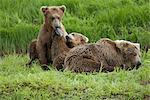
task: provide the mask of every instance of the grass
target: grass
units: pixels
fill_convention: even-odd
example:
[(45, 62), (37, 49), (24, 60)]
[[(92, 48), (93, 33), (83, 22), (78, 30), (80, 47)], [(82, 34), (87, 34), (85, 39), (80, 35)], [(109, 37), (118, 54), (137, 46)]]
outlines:
[(25, 65), (29, 58), (26, 54), (21, 54), (19, 55), (15, 53), (26, 53), (28, 49), (28, 45), (31, 40), (37, 37), (40, 27), (43, 22), (43, 16), (40, 11), (40, 7), (46, 5), (65, 5), (67, 8), (63, 21), (63, 23), (68, 33), (73, 32), (80, 32), (85, 35), (90, 39), (90, 42), (95, 42), (101, 38), (106, 37), (113, 39), (122, 39), (129, 40), (133, 42), (140, 42), (142, 50), (146, 46), (150, 46), (150, 4), (149, 0), (27, 0), (0, 0), (0, 55), (7, 54), (11, 55), (0, 56), (0, 100), (7, 99), (13, 99), (17, 100), (26, 99), (26, 100), (33, 99), (31, 100), (40, 99), (57, 99), (72, 99), (95, 100), (93, 99), (130, 100), (142, 100), (149, 97), (150, 99), (150, 74), (150, 51), (146, 55), (143, 51), (142, 61), (143, 63), (142, 67), (137, 70), (127, 71), (121, 70), (117, 70), (113, 72), (109, 73), (97, 73), (89, 74), (83, 73), (79, 74), (68, 72), (70, 71), (63, 72), (59, 72), (52, 68), (51, 70), (46, 72), (42, 71), (38, 63), (33, 64), (32, 68), (26, 68)]
[(0, 0), (0, 44), (1, 42), (0, 48), (1, 54), (7, 53), (11, 53), (15, 51), (20, 52), (26, 52), (28, 48), (28, 44), (32, 39), (37, 37), (40, 27), (43, 22), (43, 16), (40, 11), (40, 7), (44, 5), (64, 5), (67, 7), (67, 11), (64, 17), (63, 22), (66, 28), (67, 32), (80, 32), (87, 36), (90, 40), (90, 42), (94, 42), (103, 37), (107, 37), (113, 39), (124, 39), (129, 40), (135, 42), (139, 42), (142, 44), (142, 48), (147, 45), (150, 45), (150, 6), (149, 8), (150, 3), (149, 0), (91, 0), (64, 0), (34, 0), (36, 1), (31, 0), (25, 1), (27, 0)]
[(1, 58), (0, 63), (0, 97), (2, 99), (34, 99), (32, 100), (39, 99), (44, 99), (42, 100), (49, 99), (83, 99), (90, 100), (97, 99), (101, 99), (128, 100), (132, 99), (131, 100), (135, 99), (142, 100), (150, 94), (150, 75), (149, 77), (150, 69), (150, 59), (149, 61), (150, 56), (150, 52), (148, 52), (145, 56), (143, 53), (143, 65), (137, 70), (128, 71), (122, 70), (117, 70), (113, 72), (109, 73), (96, 73), (90, 74), (82, 73), (80, 74), (72, 73), (68, 71), (64, 72), (55, 71), (52, 67), (51, 70), (46, 72), (41, 70), (40, 66), (38, 64), (34, 63), (32, 67), (33, 68), (28, 68), (24, 65), (28, 60), (28, 59), (27, 55), (8, 55), (3, 58)]

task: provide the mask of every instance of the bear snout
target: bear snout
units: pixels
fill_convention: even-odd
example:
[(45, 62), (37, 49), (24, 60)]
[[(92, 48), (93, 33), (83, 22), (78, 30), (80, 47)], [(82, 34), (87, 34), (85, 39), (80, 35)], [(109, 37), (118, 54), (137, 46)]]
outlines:
[(66, 38), (68, 41), (70, 39), (68, 35), (67, 34)]
[(136, 69), (138, 69), (142, 64), (139, 60), (136, 65)]
[(64, 34), (64, 33), (60, 28), (56, 28), (55, 31), (55, 33), (59, 36), (63, 36)]
[(66, 37), (67, 42), (71, 42), (72, 40), (72, 39), (68, 34)]
[(138, 61), (132, 65), (132, 69), (135, 69), (133, 68), (137, 69), (142, 65), (141, 61)]

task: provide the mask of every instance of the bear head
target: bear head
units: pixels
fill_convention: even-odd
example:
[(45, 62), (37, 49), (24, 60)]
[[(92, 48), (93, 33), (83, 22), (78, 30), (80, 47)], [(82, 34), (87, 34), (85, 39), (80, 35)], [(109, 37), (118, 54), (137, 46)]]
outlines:
[(63, 5), (61, 6), (43, 6), (42, 5), (41, 10), (43, 13), (45, 18), (44, 21), (45, 19), (45, 24), (55, 30), (58, 35), (62, 35), (61, 30), (61, 25), (62, 25), (61, 21), (63, 17), (64, 13), (66, 9), (67, 8)]
[(141, 66), (141, 61), (140, 54), (141, 56), (140, 51), (140, 44), (138, 43), (133, 43), (128, 41), (122, 40), (118, 40), (114, 41), (116, 45), (116, 46), (120, 51), (120, 52), (122, 55), (124, 59), (125, 64), (124, 62), (123, 67), (126, 69), (130, 68), (128, 69), (139, 68), (140, 64)]
[(66, 36), (66, 43), (69, 48), (72, 48), (78, 45), (88, 43), (89, 39), (85, 36), (79, 33), (72, 32), (74, 33), (71, 33), (67, 35)]

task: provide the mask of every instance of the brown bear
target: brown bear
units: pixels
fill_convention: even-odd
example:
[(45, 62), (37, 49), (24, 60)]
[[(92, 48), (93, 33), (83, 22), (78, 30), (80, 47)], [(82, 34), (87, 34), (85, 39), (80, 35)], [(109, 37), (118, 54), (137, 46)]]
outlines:
[[(65, 41), (68, 47), (71, 48), (72, 48), (78, 45), (87, 43), (89, 40), (88, 38), (80, 33), (77, 33), (73, 32), (71, 33), (67, 35), (66, 35), (65, 39), (66, 37)], [(36, 44), (37, 40), (35, 39), (33, 40), (32, 41), (29, 47), (29, 54), (30, 60), (27, 64), (27, 65), (31, 65), (32, 62), (36, 59), (38, 59), (38, 56), (36, 48)]]
[(66, 43), (69, 48), (72, 48), (79, 45), (83, 44), (88, 43), (89, 39), (85, 36), (80, 33), (73, 32), (67, 35), (66, 36)]
[[(53, 66), (58, 70), (63, 69), (64, 61), (65, 58), (70, 49), (76, 46), (84, 44), (88, 42), (89, 40), (86, 36), (82, 35), (83, 34), (73, 32), (73, 33), (68, 34), (70, 35), (66, 35), (66, 42), (65, 44), (65, 40), (61, 37), (56, 36), (56, 37), (53, 42), (52, 44), (52, 48), (51, 49), (52, 53), (51, 56), (52, 54)], [(54, 44), (56, 45), (53, 45)]]
[(64, 36), (67, 35), (67, 32), (66, 32), (64, 27), (62, 23), (61, 22), (62, 19), (66, 8), (65, 6), (54, 6), (46, 7), (48, 6), (45, 6), (41, 7), (41, 9), (44, 15), (44, 22), (38, 35), (38, 36), (37, 40), (35, 40), (31, 43), (31, 47), (33, 45), (32, 44), (36, 43), (36, 47), (32, 47), (34, 48), (36, 48), (37, 56), (35, 55), (34, 59), (35, 57), (36, 59), (38, 55), (38, 58), (43, 70), (48, 70), (49, 68), (47, 66), (49, 62), (50, 64), (51, 60), (51, 46), (53, 39), (54, 33), (59, 34), (57, 35), (62, 35), (60, 31), (63, 31), (64, 35), (63, 33)]
[(90, 44), (81, 45), (73, 48), (69, 51), (66, 57), (65, 56), (64, 66), (66, 70), (70, 70), (74, 72), (92, 72), (96, 71), (97, 72), (101, 70), (105, 72), (109, 71), (109, 72), (113, 71), (116, 67), (118, 67), (126, 69), (131, 69), (135, 67), (138, 68), (140, 64), (141, 66), (140, 51), (140, 47), (138, 43), (132, 43), (128, 41), (122, 40), (113, 41), (109, 39), (103, 38), (105, 39), (102, 39), (96, 43)]
[(29, 65), (30, 66), (35, 59), (38, 59), (38, 56), (36, 48), (37, 39), (33, 39), (29, 46), (29, 56), (30, 60), (29, 61), (26, 65), (28, 66)]

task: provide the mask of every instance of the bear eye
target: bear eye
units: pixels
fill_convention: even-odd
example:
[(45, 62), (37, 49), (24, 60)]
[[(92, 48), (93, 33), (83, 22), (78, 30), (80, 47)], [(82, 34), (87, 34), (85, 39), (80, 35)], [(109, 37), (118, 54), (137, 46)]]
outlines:
[(52, 20), (56, 19), (54, 18), (56, 17), (51, 17)]
[(60, 20), (60, 17), (57, 17), (58, 20)]
[(87, 42), (83, 39), (81, 39), (81, 44), (83, 44)]
[(133, 53), (133, 56), (137, 56), (137, 54), (135, 53)]
[(130, 55), (135, 56), (137, 56), (137, 53), (133, 52), (130, 52)]
[(53, 10), (58, 10), (55, 8), (53, 8)]
[(71, 34), (74, 36), (76, 34)]

